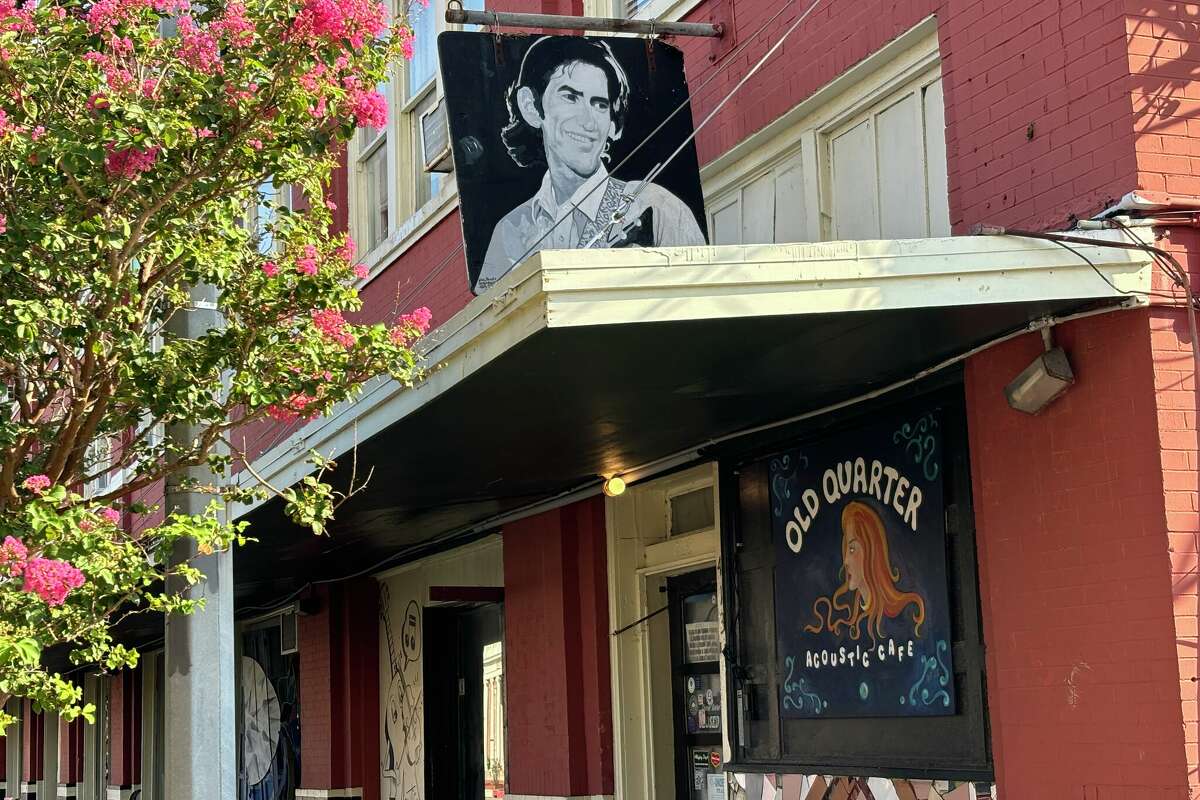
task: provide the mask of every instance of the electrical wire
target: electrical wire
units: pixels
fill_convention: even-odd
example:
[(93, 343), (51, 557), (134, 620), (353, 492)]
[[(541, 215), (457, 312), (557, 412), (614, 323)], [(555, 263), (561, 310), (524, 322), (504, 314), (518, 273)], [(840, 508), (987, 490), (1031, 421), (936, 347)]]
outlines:
[(808, 7), (764, 54), (726, 95), (714, 106), (701, 122), (692, 132), (666, 159), (655, 166), (630, 196), (626, 197), (623, 207), (614, 212), (610, 221), (605, 228), (598, 232), (588, 244), (588, 248), (602, 236), (607, 237), (611, 231), (621, 220), (628, 209), (641, 193), (695, 138), (701, 129), (705, 127), (734, 95), (758, 72), (783, 45), (787, 39), (807, 18), (822, 0), (814, 0)]
[[(686, 147), (725, 104), (782, 45), (784, 40), (793, 33), (822, 0), (812, 0), (808, 7), (743, 78), (721, 99), (713, 110), (693, 131), (668, 159), (652, 169), (650, 175), (655, 176)], [(614, 174), (632, 159), (634, 155), (684, 109), (690, 107), (691, 101), (690, 97), (677, 106), (619, 162), (610, 171)], [(781, 17), (790, 7), (785, 3), (774, 15), (728, 54), (722, 57), (721, 62), (733, 59), (758, 38), (763, 31)], [(603, 181), (594, 186), (565, 213), (559, 215), (559, 221), (568, 218), (593, 194), (607, 183)], [(535, 252), (543, 242), (557, 226), (557, 221), (535, 241), (514, 264), (519, 264)], [(717, 62), (713, 64), (711, 73), (693, 91), (697, 93), (722, 73)], [(615, 213), (607, 225), (606, 231), (620, 221), (619, 213)], [(600, 233), (588, 243), (589, 247), (597, 240)], [(638, 191), (644, 188), (644, 182)], [(629, 203), (625, 203), (626, 210)]]

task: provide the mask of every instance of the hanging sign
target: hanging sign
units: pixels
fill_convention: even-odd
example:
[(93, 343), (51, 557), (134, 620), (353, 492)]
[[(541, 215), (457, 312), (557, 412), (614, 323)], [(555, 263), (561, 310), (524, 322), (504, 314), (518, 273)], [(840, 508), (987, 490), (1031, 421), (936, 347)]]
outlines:
[(692, 246), (706, 244), (706, 225), (690, 107), (681, 51), (661, 42), (625, 37), (500, 35), (478, 32), (445, 32), (437, 38), (458, 190), (469, 283), (475, 293), (483, 292), (523, 261), (543, 249)]
[(838, 433), (772, 459), (769, 466), (771, 513), (777, 565), (775, 588), (777, 641), (782, 679), (780, 709), (783, 718), (932, 716), (955, 714), (956, 702), (951, 657), (942, 478), (942, 438), (938, 411)]

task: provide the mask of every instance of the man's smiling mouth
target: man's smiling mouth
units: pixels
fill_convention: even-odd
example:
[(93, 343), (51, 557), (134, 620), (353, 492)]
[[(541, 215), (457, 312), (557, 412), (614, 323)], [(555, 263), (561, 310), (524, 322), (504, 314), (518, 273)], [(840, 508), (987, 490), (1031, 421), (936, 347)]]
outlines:
[(589, 145), (593, 144), (597, 139), (594, 137), (579, 133), (573, 132), (568, 130), (563, 132), (571, 139), (582, 144)]

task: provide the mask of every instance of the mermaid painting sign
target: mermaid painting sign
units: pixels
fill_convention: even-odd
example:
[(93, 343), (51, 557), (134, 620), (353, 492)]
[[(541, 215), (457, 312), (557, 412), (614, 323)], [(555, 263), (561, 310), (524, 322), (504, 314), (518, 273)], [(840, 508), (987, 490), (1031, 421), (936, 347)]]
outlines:
[(942, 438), (937, 411), (884, 424), (836, 434), (770, 460), (770, 498), (776, 557), (775, 603), (781, 683), (781, 713), (784, 718), (879, 717), (950, 715), (956, 712), (951, 646), (942, 483)]

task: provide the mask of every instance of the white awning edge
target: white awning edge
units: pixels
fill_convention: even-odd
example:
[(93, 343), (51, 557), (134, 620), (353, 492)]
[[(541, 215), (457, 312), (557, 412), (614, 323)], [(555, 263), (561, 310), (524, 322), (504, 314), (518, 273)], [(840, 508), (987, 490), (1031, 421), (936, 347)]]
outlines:
[[(315, 419), (255, 460), (255, 471), (277, 488), (289, 486), (313, 471), (305, 459), (310, 449), (334, 459), (435, 399), (531, 335), (548, 328), (710, 319), (1073, 300), (1142, 298), (1151, 287), (1152, 259), (1142, 251), (1102, 246), (1072, 246), (1072, 251), (1048, 241), (1007, 236), (975, 236), (923, 239), (673, 248), (545, 251), (535, 254), (423, 339), (420, 349), (427, 373), (411, 388), (388, 378), (370, 381), (356, 399), (338, 405), (329, 416)], [(1124, 241), (1121, 231), (1096, 231), (1087, 235), (1099, 241)], [(231, 506), (231, 517), (240, 517), (261, 503)], [(242, 486), (252, 486), (255, 479), (245, 471), (239, 476)]]

